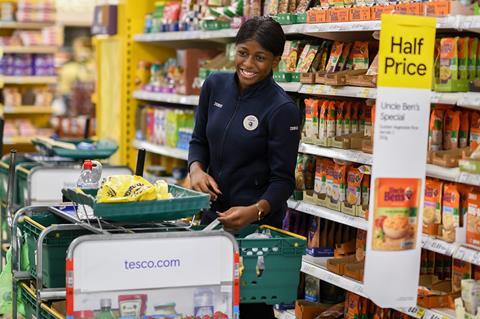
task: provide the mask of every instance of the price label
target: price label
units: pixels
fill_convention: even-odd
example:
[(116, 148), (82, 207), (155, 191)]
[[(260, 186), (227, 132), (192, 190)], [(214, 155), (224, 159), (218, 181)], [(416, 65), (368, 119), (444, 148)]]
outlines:
[(310, 85), (306, 86), (306, 93), (308, 94), (312, 94), (314, 90), (314, 86), (313, 85)]
[(423, 248), (427, 249), (430, 241), (431, 239), (430, 237), (426, 236), (422, 236), (421, 243)]
[(408, 315), (419, 319), (423, 317), (425, 313), (425, 309), (421, 308), (413, 307), (409, 307), (411, 308), (400, 308), (401, 312), (408, 314)]
[(438, 253), (446, 255), (450, 255), (452, 254), (454, 249), (452, 245), (441, 240), (430, 240), (428, 244), (427, 249), (434, 251)]
[(365, 98), (369, 97), (370, 91), (370, 89), (368, 88), (363, 88), (360, 92), (359, 97)]
[(336, 97), (337, 93), (337, 88), (331, 87), (330, 88), (330, 95), (335, 95)]
[(426, 311), (425, 309), (425, 315), (424, 313), (423, 319), (451, 319), (448, 316), (436, 313), (432, 311), (427, 309)]
[(480, 175), (461, 172), (457, 180), (459, 183), (463, 183), (472, 185), (476, 186), (480, 186)]

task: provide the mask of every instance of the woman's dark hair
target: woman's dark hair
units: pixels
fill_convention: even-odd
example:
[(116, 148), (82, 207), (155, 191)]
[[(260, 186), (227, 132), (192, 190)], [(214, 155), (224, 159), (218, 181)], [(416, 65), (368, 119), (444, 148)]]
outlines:
[(270, 17), (253, 17), (244, 23), (239, 30), (236, 36), (235, 42), (237, 45), (250, 40), (255, 40), (265, 49), (271, 52), (275, 56), (281, 56), (283, 52), (286, 38), (281, 25)]

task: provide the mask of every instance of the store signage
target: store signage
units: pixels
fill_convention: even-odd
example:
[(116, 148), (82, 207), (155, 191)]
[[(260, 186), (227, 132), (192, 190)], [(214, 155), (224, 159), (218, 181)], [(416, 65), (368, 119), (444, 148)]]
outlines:
[(436, 22), (434, 18), (397, 15), (382, 15), (379, 56), (377, 97), (375, 111), (372, 186), (374, 190), (371, 195), (365, 273), (365, 294), (378, 305), (385, 308), (416, 306), (422, 237), (422, 218), (423, 196), (426, 168), (426, 152), (427, 146)]
[(165, 313), (167, 306), (169, 310), (179, 314), (190, 315), (198, 314), (196, 308), (199, 302), (213, 311), (219, 311), (231, 318), (235, 318), (233, 306), (238, 300), (238, 280), (235, 276), (238, 259), (234, 246), (234, 241), (222, 233), (194, 232), (183, 232), (153, 233), (141, 235), (123, 235), (91, 236), (72, 245), (67, 262), (67, 317), (71, 319), (81, 318), (81, 311), (100, 311), (107, 299), (111, 309), (121, 309), (125, 304), (121, 300), (130, 299), (143, 299), (146, 304), (145, 315), (153, 316)]

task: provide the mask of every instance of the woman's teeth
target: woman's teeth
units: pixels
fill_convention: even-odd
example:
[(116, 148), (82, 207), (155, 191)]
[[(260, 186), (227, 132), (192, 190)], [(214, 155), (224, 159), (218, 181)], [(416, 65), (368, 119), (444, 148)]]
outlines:
[(242, 75), (243, 76), (247, 78), (251, 78), (255, 77), (256, 73), (254, 72), (250, 72), (242, 69), (240, 70)]

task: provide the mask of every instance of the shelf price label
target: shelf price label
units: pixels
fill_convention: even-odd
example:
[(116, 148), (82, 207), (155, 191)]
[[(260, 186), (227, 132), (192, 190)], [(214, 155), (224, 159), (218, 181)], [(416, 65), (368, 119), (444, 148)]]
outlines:
[(418, 319), (423, 318), (423, 317), (425, 313), (425, 309), (423, 308), (414, 307), (411, 307), (407, 308), (400, 308), (401, 312), (408, 314), (408, 315)]
[[(415, 220), (423, 220), (422, 211), (426, 168), (426, 154), (430, 108), (436, 23), (435, 18), (398, 15), (382, 15), (380, 35), (377, 98), (375, 111), (374, 144), (372, 178), (372, 189), (370, 203), (365, 272), (365, 292), (375, 304), (384, 308), (410, 307), (416, 305), (419, 275), (422, 232), (418, 223), (413, 221), (408, 214), (401, 218), (415, 231), (398, 234), (390, 231), (392, 223), (396, 223), (388, 211), (393, 207), (414, 208), (417, 213)], [(387, 290), (383, 287), (387, 283), (397, 288), (394, 290)], [(442, 246), (435, 249), (447, 250)]]

